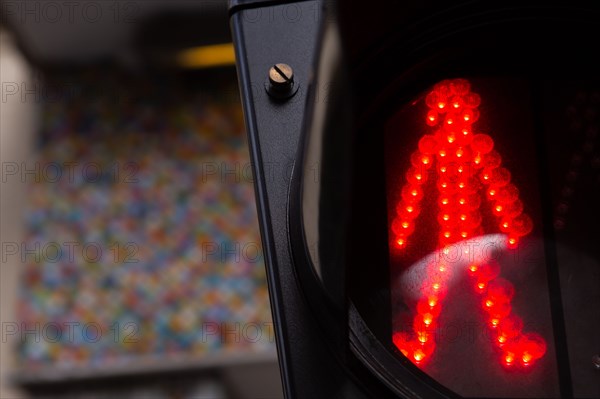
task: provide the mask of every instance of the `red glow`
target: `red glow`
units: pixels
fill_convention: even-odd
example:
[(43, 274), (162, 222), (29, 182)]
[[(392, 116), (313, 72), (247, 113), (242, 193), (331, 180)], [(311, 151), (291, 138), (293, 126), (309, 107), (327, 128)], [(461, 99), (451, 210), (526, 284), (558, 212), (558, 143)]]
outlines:
[(488, 297), (493, 300), (499, 303), (506, 302), (510, 302), (514, 295), (514, 286), (508, 280), (501, 278), (497, 278), (490, 282), (488, 289)]
[(490, 152), (494, 148), (494, 143), (491, 137), (485, 134), (477, 134), (472, 137), (471, 147), (474, 152), (481, 154), (486, 154)]
[[(436, 317), (440, 314), (441, 310), (441, 306), (436, 306), (438, 301), (434, 300), (420, 300), (417, 305), (417, 312), (420, 314), (430, 314), (434, 317)], [(433, 305), (430, 304), (433, 303)]]
[(430, 110), (427, 115), (426, 121), (427, 125), (431, 126), (435, 126), (437, 124), (438, 120), (438, 113), (434, 110)]
[(519, 342), (522, 353), (521, 360), (524, 366), (529, 366), (535, 361), (541, 358), (546, 352), (546, 344), (544, 339), (538, 334), (532, 333), (528, 333), (523, 336)]
[[(405, 176), (406, 182), (401, 191), (401, 195), (391, 227), (399, 251), (405, 251), (409, 244), (407, 240), (414, 231), (423, 207), (421, 203), (427, 182), (433, 178), (438, 193), (436, 218), (439, 230), (438, 249), (444, 248), (461, 240), (487, 233), (483, 227), (491, 225), (482, 221), (481, 199), (487, 200), (492, 214), (497, 217), (495, 224), (499, 230), (507, 235), (507, 247), (516, 248), (520, 238), (531, 233), (533, 226), (531, 218), (523, 212), (524, 207), (519, 197), (519, 190), (512, 182), (511, 172), (502, 165), (502, 158), (496, 150), (494, 140), (487, 134), (473, 128), (480, 117), (481, 96), (471, 91), (471, 84), (465, 79), (443, 80), (435, 85), (424, 99), (428, 108), (424, 121), (430, 133), (422, 136), (418, 143), (418, 150), (412, 153), (410, 158), (411, 166)], [(527, 367), (545, 354), (545, 341), (539, 335), (522, 333), (522, 320), (512, 313), (513, 284), (499, 277), (500, 267), (495, 261), (468, 264), (468, 273), (472, 275), (475, 291), (482, 295), (481, 305), (494, 335), (494, 342), (501, 347), (501, 363), (512, 367), (516, 364)], [(393, 337), (394, 343), (403, 354), (417, 364), (421, 364), (432, 355), (435, 347), (432, 333), (441, 310), (440, 301), (446, 294), (444, 275), (449, 276), (446, 264), (431, 265), (431, 273), (421, 287), (425, 298), (418, 302), (411, 333), (396, 333)]]
[(427, 136), (423, 136), (419, 142), (419, 150), (424, 154), (429, 155), (427, 154), (432, 154), (436, 152), (437, 145), (437, 141), (435, 137), (431, 135), (425, 135)]
[(515, 360), (515, 353), (511, 351), (508, 351), (504, 353), (503, 358), (505, 365), (510, 366), (511, 366), (514, 364)]

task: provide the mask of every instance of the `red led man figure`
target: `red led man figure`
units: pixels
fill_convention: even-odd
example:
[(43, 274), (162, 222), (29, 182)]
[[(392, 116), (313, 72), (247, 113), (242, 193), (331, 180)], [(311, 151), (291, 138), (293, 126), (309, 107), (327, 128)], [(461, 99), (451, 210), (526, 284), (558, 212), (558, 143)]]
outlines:
[[(424, 185), (430, 180), (437, 186), (438, 198), (439, 249), (444, 253), (452, 244), (488, 233), (483, 231), (480, 207), (487, 201), (495, 217), (505, 245), (510, 248), (516, 248), (520, 238), (530, 233), (533, 227), (532, 219), (523, 212), (523, 204), (519, 198), (519, 191), (511, 182), (511, 173), (501, 165), (501, 157), (494, 149), (494, 142), (489, 135), (473, 132), (473, 125), (479, 118), (480, 96), (470, 90), (470, 83), (465, 79), (444, 80), (435, 85), (425, 100), (428, 107), (425, 122), (434, 133), (425, 135), (419, 140), (418, 150), (411, 155), (411, 167), (406, 174), (406, 180), (391, 228), (398, 249), (403, 250), (410, 245), (410, 236), (414, 232), (416, 219), (420, 212)], [(501, 353), (501, 361), (507, 366), (529, 366), (544, 355), (546, 348), (545, 341), (538, 334), (522, 332), (522, 320), (512, 313), (511, 305), (514, 289), (510, 282), (500, 277), (499, 264), (477, 259), (468, 265), (468, 272), (472, 275), (476, 292), (482, 295), (482, 306), (488, 316), (488, 323), (494, 334), (495, 342)], [(431, 357), (435, 348), (433, 333), (442, 305), (450, 264), (426, 260), (420, 286), (421, 294), (417, 305), (411, 333), (394, 333), (393, 340), (398, 349), (413, 362), (420, 364)]]

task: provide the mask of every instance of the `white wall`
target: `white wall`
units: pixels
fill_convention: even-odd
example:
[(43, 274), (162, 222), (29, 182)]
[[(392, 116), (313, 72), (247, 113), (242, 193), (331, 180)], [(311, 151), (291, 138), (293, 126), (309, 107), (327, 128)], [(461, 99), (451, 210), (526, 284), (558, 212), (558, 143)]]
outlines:
[[(28, 89), (34, 88), (31, 69), (15, 47), (11, 37), (7, 32), (0, 30), (0, 155), (0, 243), (20, 243), (23, 239), (24, 226), (22, 222), (22, 205), (25, 199), (25, 185), (19, 173), (10, 176), (6, 165), (14, 165), (26, 161), (31, 164), (35, 136), (38, 120), (38, 108), (35, 94), (29, 94), (23, 99), (20, 91), (24, 87)], [(21, 268), (19, 256), (9, 256), (3, 251), (6, 247), (2, 244), (2, 255), (0, 259), (0, 324), (2, 334), (0, 342), (0, 398), (5, 399), (21, 398), (22, 394), (10, 386), (8, 377), (15, 369), (14, 346), (19, 334), (9, 337), (7, 325), (16, 322), (17, 316), (15, 311), (19, 272)]]

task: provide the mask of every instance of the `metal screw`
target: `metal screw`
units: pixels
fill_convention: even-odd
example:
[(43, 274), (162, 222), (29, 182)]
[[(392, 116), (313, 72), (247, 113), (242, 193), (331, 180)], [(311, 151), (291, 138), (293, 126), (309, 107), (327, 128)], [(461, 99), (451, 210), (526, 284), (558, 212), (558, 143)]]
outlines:
[(276, 64), (270, 68), (269, 74), (270, 84), (277, 86), (288, 86), (293, 83), (293, 71), (291, 67), (286, 64), (280, 63)]
[(298, 88), (294, 81), (294, 74), (293, 70), (289, 65), (282, 63), (277, 63), (270, 68), (269, 71), (268, 81), (266, 85), (267, 92), (273, 97), (279, 99), (286, 99), (294, 95)]
[(600, 369), (600, 355), (594, 355), (592, 358), (593, 363), (596, 369)]

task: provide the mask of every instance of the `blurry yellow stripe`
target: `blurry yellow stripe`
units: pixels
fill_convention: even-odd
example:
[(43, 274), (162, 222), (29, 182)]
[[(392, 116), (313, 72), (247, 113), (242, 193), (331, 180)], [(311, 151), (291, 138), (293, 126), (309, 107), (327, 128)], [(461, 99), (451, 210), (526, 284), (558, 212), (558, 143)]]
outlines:
[(232, 43), (227, 43), (225, 44), (221, 44), (197, 47), (181, 51), (177, 56), (177, 61), (180, 66), (187, 68), (206, 68), (211, 67), (231, 65), (235, 64), (235, 57), (234, 48)]

